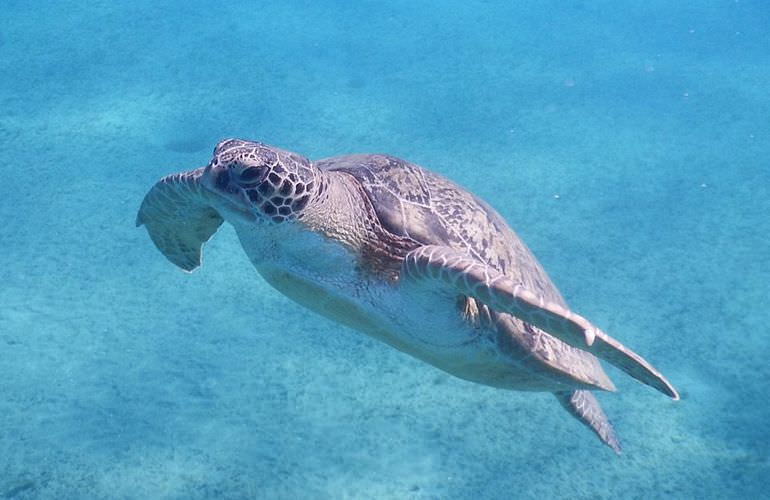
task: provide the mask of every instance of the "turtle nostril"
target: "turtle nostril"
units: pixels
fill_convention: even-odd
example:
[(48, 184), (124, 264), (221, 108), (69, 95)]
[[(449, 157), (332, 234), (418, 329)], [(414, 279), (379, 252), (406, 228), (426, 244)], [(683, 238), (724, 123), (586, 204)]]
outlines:
[(223, 169), (217, 174), (215, 182), (216, 187), (222, 190), (225, 190), (229, 184), (230, 178), (229, 170)]

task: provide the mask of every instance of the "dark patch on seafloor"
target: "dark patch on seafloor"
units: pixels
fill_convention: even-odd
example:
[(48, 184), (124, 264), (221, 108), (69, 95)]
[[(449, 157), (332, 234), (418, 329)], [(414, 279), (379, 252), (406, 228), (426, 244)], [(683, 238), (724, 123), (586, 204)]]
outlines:
[(349, 87), (353, 89), (358, 89), (362, 88), (366, 86), (366, 81), (363, 79), (358, 77), (354, 77), (350, 79), (347, 81)]
[(209, 141), (201, 137), (183, 137), (170, 140), (165, 143), (164, 146), (167, 150), (180, 153), (195, 153), (203, 150), (209, 148)]
[(37, 486), (33, 480), (25, 479), (14, 482), (8, 485), (8, 489), (4, 492), (2, 498), (10, 499), (15, 497), (21, 493), (34, 489)]

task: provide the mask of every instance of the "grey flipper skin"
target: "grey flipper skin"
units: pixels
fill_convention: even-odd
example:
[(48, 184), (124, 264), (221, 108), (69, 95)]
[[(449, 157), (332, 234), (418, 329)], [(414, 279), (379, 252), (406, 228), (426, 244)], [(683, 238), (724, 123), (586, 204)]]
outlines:
[(461, 252), (451, 248), (431, 245), (421, 247), (410, 252), (403, 261), (404, 275), (414, 281), (429, 281), (451, 287), (459, 293), (475, 298), (495, 310), (506, 312), (539, 328), (566, 343), (589, 352), (611, 363), (633, 377), (676, 400), (680, 399), (679, 394), (663, 375), (642, 357), (594, 326), (584, 318), (555, 303), (548, 302), (488, 265), (481, 263)]
[(589, 390), (577, 390), (570, 392), (556, 392), (554, 395), (564, 408), (577, 419), (597, 434), (599, 438), (619, 455), (622, 450), (621, 445), (612, 425), (604, 412), (595, 396)]
[(149, 234), (154, 244), (168, 260), (187, 272), (191, 272), (200, 266), (202, 261), (202, 247), (220, 227), (224, 220), (206, 199), (209, 194), (201, 188), (199, 180), (205, 168), (200, 168), (193, 171), (169, 175), (157, 182), (144, 198), (136, 220), (136, 226), (146, 225)]

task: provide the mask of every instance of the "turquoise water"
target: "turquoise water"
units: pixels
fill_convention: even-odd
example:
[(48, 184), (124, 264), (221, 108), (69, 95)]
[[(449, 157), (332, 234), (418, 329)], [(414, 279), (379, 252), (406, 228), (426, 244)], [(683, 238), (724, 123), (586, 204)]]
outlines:
[[(52, 2), (4, 0), (0, 6), (0, 337), (0, 498), (433, 498), (761, 498), (770, 487), (770, 309), (770, 120), (770, 5), (763, 0), (662, 1), (266, 2)], [(352, 152), (388, 152), (448, 175), (494, 204), (533, 249), (573, 307), (652, 361), (683, 393), (676, 403), (608, 366), (620, 392), (598, 395), (625, 445), (619, 458), (562, 410), (550, 394), (506, 392), (461, 381), (303, 310), (272, 289), (254, 273), (228, 225), (207, 246), (205, 266), (193, 275), (182, 274), (161, 256), (133, 220), (144, 193), (161, 175), (204, 165), (218, 139), (230, 136), (261, 140), (316, 158)]]

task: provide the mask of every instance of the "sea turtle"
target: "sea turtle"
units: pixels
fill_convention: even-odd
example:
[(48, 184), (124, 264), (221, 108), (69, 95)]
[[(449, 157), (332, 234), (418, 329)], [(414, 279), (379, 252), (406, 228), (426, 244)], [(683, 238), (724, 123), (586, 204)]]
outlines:
[(393, 156), (377, 154), (339, 156), (312, 162), (301, 155), (257, 142), (229, 138), (218, 143), (208, 166), (164, 177), (148, 192), (138, 213), (137, 226), (145, 225), (154, 244), (173, 263), (189, 273), (201, 265), (202, 246), (225, 220), (233, 225), (249, 259), (267, 283), (303, 306), (371, 336), (462, 379), (503, 389), (552, 392), (565, 409), (595, 432), (604, 443), (620, 453), (619, 440), (591, 390), (616, 390), (595, 355), (676, 400), (679, 395), (672, 385), (645, 360), (571, 310), (534, 256), (495, 210), (473, 194), (436, 173)]

